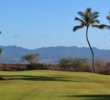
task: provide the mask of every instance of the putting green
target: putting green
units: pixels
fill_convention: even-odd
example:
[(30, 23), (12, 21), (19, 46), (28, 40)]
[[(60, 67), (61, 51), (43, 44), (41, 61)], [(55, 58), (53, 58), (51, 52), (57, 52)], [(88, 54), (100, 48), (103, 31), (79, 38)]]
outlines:
[(10, 72), (0, 71), (0, 76), (1, 76), (7, 80), (1, 80), (0, 83), (0, 100), (110, 100), (110, 76), (104, 75), (95, 74), (91, 73), (79, 72), (67, 72), (46, 70), (44, 71), (39, 70), (36, 70), (32, 71), (24, 71)]

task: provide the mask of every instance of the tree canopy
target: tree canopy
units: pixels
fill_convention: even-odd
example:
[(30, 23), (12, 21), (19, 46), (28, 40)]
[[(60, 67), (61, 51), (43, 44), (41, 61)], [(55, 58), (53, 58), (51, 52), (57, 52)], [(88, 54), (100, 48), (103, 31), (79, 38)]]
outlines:
[(29, 64), (38, 63), (39, 59), (38, 58), (39, 54), (37, 53), (35, 54), (27, 54), (22, 56), (22, 62), (25, 61), (27, 61)]

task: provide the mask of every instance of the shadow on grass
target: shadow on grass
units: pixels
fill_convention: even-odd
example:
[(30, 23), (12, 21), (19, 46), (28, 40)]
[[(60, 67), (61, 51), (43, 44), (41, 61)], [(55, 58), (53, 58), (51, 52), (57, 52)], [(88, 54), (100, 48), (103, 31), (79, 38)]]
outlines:
[(0, 80), (6, 80), (4, 78), (0, 77)]
[(34, 81), (57, 81), (70, 82), (86, 82), (90, 83), (88, 82), (92, 83), (90, 82), (99, 83), (110, 83), (110, 82), (97, 81), (89, 80), (84, 80), (78, 79), (80, 80), (76, 79), (72, 79), (72, 80), (68, 78), (70, 77), (61, 77), (57, 76), (59, 77), (49, 76), (51, 77), (47, 76), (37, 76), (23, 75), (0, 75), (0, 76), (6, 80), (21, 80)]
[(22, 75), (2, 75), (0, 76), (5, 78), (5, 80), (21, 80), (34, 81), (60, 81), (71, 82), (74, 80), (66, 80), (65, 77), (54, 77), (40, 76), (36, 76)]
[(71, 77), (62, 77), (58, 76), (60, 77), (48, 76), (37, 76), (23, 75), (0, 75), (0, 76), (6, 80), (21, 80), (34, 81), (57, 81), (70, 82), (82, 82), (95, 83), (110, 83), (110, 82), (99, 81), (87, 80), (83, 79), (85, 80), (79, 79), (75, 79)]
[(110, 94), (105, 95), (104, 93), (104, 95), (102, 94), (103, 95), (99, 94), (101, 95), (98, 94), (94, 95), (68, 95), (65, 97), (76, 97), (81, 99), (82, 98), (84, 100), (85, 97), (85, 100), (110, 100)]

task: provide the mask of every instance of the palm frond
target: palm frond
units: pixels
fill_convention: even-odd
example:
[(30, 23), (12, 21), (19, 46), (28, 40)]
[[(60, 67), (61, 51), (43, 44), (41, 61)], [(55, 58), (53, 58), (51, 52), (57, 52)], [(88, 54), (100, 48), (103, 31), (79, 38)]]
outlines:
[(110, 16), (108, 16), (106, 17), (109, 22), (110, 20)]
[(96, 15), (92, 16), (92, 18), (93, 20), (99, 17), (99, 15)]
[(93, 28), (100, 28), (100, 25), (92, 25)]
[(85, 23), (83, 20), (77, 17), (75, 17), (75, 21), (76, 20), (82, 23)]
[(73, 27), (73, 31), (75, 31), (79, 29), (85, 27), (82, 25), (80, 26), (75, 26)]
[(85, 12), (86, 13), (90, 13), (91, 12), (91, 8), (87, 8)]
[(98, 23), (99, 25), (100, 21), (98, 20), (92, 20), (90, 24), (94, 25), (94, 24)]
[(93, 27), (101, 29), (105, 29), (103, 28), (107, 29), (110, 29), (110, 26), (103, 24), (99, 24), (101, 25), (92, 25), (92, 27)]
[(91, 17), (92, 13), (91, 12), (91, 8), (87, 8), (85, 12), (85, 19), (84, 19), (87, 24), (89, 25), (91, 21)]
[(82, 12), (78, 12), (78, 13), (81, 17), (83, 20), (85, 18), (85, 14)]
[(110, 26), (109, 25), (101, 24), (100, 27), (102, 29), (110, 29)]
[(93, 12), (91, 17), (94, 19), (95, 16), (98, 16), (99, 17), (98, 13), (99, 15), (99, 12)]

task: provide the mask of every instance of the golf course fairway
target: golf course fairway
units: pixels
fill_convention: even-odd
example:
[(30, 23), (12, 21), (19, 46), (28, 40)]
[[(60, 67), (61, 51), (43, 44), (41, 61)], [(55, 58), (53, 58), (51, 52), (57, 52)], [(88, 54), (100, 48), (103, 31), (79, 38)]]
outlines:
[(0, 80), (0, 100), (110, 100), (110, 76), (108, 75), (104, 75), (91, 73), (81, 72), (66, 72), (60, 71), (42, 70), (35, 70), (31, 71), (10, 71), (4, 72), (6, 71), (0, 71), (0, 76), (6, 80)]

